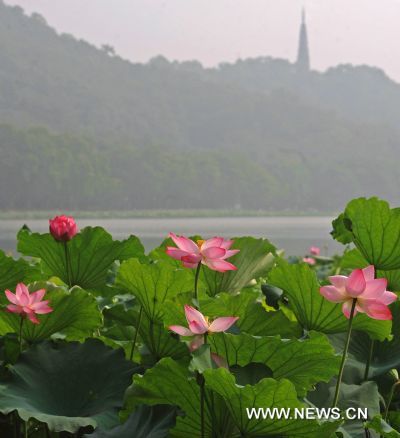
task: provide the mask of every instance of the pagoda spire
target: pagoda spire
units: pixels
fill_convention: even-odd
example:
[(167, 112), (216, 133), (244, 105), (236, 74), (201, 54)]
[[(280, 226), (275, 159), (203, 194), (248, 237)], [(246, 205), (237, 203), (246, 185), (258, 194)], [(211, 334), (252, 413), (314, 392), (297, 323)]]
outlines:
[(296, 68), (299, 73), (306, 73), (310, 71), (310, 59), (309, 54), (308, 39), (306, 21), (306, 17), (305, 10), (303, 7), (301, 17), (302, 19), (300, 29), (299, 40), (298, 53), (296, 63)]

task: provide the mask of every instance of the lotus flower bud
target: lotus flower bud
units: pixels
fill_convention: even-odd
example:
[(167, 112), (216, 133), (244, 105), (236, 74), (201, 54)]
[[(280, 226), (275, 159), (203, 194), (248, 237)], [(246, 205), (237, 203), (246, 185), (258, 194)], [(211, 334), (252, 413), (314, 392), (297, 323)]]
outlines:
[(49, 230), (54, 239), (58, 241), (66, 242), (72, 239), (76, 235), (78, 231), (76, 223), (73, 217), (67, 216), (61, 215), (63, 216), (57, 216), (49, 220)]

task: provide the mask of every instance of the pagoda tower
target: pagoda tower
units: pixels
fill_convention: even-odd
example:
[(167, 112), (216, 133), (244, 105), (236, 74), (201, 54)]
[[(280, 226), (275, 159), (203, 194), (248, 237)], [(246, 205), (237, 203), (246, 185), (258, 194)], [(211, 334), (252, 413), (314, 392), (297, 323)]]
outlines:
[(298, 51), (296, 63), (296, 68), (298, 73), (308, 73), (310, 70), (310, 62), (307, 31), (305, 11), (303, 7), (302, 13), (302, 17), (300, 29)]

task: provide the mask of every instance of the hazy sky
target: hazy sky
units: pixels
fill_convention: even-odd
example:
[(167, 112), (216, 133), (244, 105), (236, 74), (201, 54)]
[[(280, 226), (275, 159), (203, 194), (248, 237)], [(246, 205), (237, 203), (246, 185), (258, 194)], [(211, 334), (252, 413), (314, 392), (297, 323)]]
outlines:
[(400, 82), (400, 0), (6, 0), (6, 3), (20, 5), (28, 12), (36, 11), (42, 14), (53, 27), (60, 31), (73, 34), (97, 45), (105, 43), (112, 45), (121, 56), (136, 61), (145, 61), (158, 54), (177, 60), (197, 59), (206, 65), (214, 65), (222, 61), (232, 61), (239, 58), (269, 55), (294, 60), (296, 53), (301, 7), (306, 6), (312, 67), (320, 70), (339, 63), (367, 64), (381, 67), (392, 77)]

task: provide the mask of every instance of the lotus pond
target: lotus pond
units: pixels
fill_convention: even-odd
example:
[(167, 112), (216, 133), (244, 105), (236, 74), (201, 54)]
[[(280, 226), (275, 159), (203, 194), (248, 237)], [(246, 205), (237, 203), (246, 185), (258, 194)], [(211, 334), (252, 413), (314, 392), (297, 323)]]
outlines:
[[(152, 438), (175, 437), (189, 438), (280, 437), (328, 438), (335, 437), (400, 437), (400, 311), (396, 293), (400, 290), (400, 210), (377, 198), (351, 200), (332, 225), (332, 238), (343, 244), (343, 252), (333, 257), (322, 257), (317, 247), (311, 247), (308, 254), (288, 256), (266, 238), (240, 237), (203, 239), (199, 236), (178, 236), (171, 232), (160, 246), (146, 254), (141, 241), (133, 235), (122, 241), (115, 240), (101, 227), (80, 228), (73, 218), (62, 216), (50, 220), (49, 233), (34, 233), (26, 226), (17, 233), (19, 259), (0, 252), (0, 438), (90, 437), (97, 438)], [(366, 412), (366, 418), (350, 418), (343, 415), (349, 408)], [(310, 412), (303, 418), (281, 415), (287, 408), (292, 412)], [(336, 409), (341, 415), (336, 416), (328, 409)]]

